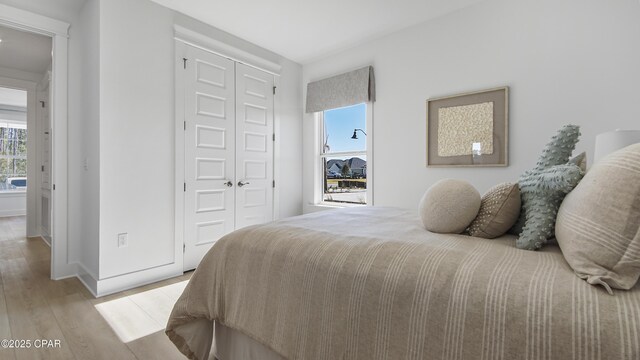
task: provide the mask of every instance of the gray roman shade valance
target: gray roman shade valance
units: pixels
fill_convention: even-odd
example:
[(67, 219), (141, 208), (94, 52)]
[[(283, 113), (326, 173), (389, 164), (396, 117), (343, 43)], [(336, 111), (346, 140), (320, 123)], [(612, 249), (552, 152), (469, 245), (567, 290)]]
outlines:
[(375, 101), (375, 83), (373, 69), (372, 65), (363, 68), (314, 82), (310, 82), (307, 86), (306, 113), (310, 113), (363, 103), (364, 102)]

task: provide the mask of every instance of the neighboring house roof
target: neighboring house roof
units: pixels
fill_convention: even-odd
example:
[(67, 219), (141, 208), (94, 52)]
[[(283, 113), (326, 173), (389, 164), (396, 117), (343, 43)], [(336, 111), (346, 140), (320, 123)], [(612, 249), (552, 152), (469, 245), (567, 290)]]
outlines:
[[(349, 168), (353, 170), (358, 169), (362, 169), (366, 167), (366, 161), (357, 157), (354, 157), (346, 160), (332, 159), (327, 161), (327, 169), (335, 171), (340, 171), (344, 165), (345, 161), (348, 164)], [(337, 170), (335, 169), (337, 165)]]
[(366, 161), (362, 159), (355, 157), (348, 160), (347, 161), (351, 169), (361, 169), (366, 167)]
[(330, 166), (328, 166), (328, 171), (333, 172), (339, 173), (340, 172), (342, 167), (336, 163), (334, 163)]

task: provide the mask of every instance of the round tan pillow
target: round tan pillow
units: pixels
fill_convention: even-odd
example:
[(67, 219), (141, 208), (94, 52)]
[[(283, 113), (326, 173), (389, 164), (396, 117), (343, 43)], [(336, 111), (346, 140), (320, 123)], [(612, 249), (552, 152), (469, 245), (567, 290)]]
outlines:
[(479, 211), (481, 203), (481, 197), (478, 191), (469, 183), (463, 180), (451, 179), (444, 179), (431, 186), (425, 193), (419, 205), (419, 212), (423, 223), (426, 229), (432, 232), (439, 233), (462, 233), (476, 217)]

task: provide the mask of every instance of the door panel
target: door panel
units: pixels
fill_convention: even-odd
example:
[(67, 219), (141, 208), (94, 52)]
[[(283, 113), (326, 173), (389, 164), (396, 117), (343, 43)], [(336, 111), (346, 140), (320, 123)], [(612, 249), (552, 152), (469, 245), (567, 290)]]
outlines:
[(185, 72), (185, 182), (186, 186), (184, 216), (184, 269), (189, 270), (196, 267), (204, 255), (218, 239), (235, 229), (234, 199), (234, 186), (235, 126), (235, 91), (234, 62), (230, 60), (187, 45), (186, 56), (188, 60)]
[(273, 92), (274, 76), (243, 64), (236, 63), (236, 170), (236, 229), (273, 220), (273, 104), (274, 97)]

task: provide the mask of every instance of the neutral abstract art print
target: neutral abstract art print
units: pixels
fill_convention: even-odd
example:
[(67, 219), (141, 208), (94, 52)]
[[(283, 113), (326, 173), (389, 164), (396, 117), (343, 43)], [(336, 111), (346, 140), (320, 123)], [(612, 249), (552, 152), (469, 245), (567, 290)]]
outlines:
[(508, 87), (431, 99), (427, 100), (427, 166), (508, 166), (507, 154), (508, 138)]

